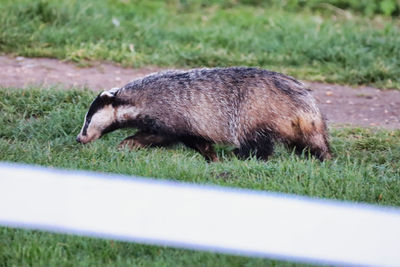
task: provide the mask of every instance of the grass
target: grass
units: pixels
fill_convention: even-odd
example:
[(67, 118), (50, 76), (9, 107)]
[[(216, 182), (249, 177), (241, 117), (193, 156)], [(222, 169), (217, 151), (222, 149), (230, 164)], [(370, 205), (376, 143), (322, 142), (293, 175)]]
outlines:
[(0, 228), (0, 266), (147, 266), (151, 267), (156, 266), (266, 266), (293, 266), (293, 264), (282, 262), (262, 260), (262, 259), (223, 255), (204, 252), (197, 252), (184, 250), (127, 243), (64, 235), (60, 235), (31, 231), (17, 230), (5, 228)]
[(53, 57), (76, 62), (85, 65), (97, 60), (113, 61), (126, 66), (140, 67), (150, 65), (169, 67), (227, 66), (236, 65), (258, 66), (286, 73), (302, 79), (349, 84), (366, 84), (384, 88), (400, 88), (400, 29), (398, 20), (379, 16), (371, 18), (330, 8), (324, 9), (325, 5), (314, 4), (319, 9), (282, 9), (276, 0), (272, 5), (257, 5), (258, 1), (238, 1), (249, 4), (234, 4), (235, 1), (222, 0), (218, 1), (128, 1), (124, 0), (78, 1), (55, 1), (1, 0), (0, 11), (0, 52), (33, 57)]
[[(152, 177), (197, 183), (265, 190), (316, 197), (395, 206), (400, 206), (400, 170), (397, 165), (400, 160), (400, 131), (352, 128), (331, 128), (331, 140), (334, 157), (332, 161), (321, 163), (315, 159), (294, 155), (280, 147), (268, 162), (258, 161), (254, 159), (243, 161), (236, 159), (227, 147), (219, 146), (218, 153), (225, 160), (220, 163), (207, 164), (199, 154), (183, 147), (144, 149), (133, 151), (116, 149), (118, 142), (132, 132), (130, 130), (116, 131), (91, 144), (83, 146), (75, 142), (75, 136), (79, 131), (87, 108), (96, 93), (91, 91), (73, 90), (68, 91), (35, 89), (26, 90), (2, 88), (0, 94), (0, 161), (19, 162), (69, 169), (80, 169)], [(185, 266), (190, 265), (205, 266), (251, 266), (292, 264), (284, 262), (183, 250), (94, 239), (4, 228), (0, 228), (0, 266), (23, 266), (27, 265), (48, 266), (138, 265), (145, 266)]]

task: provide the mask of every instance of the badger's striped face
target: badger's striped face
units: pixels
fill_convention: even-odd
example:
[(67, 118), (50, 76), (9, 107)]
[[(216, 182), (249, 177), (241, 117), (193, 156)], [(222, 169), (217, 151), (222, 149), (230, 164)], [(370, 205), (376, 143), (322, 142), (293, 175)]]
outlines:
[(111, 91), (114, 89), (101, 93), (92, 103), (85, 117), (85, 120), (82, 128), (76, 139), (79, 142), (85, 144), (89, 142), (93, 141), (99, 138), (104, 134), (111, 131), (115, 128), (116, 120), (116, 113), (115, 109), (112, 104), (115, 96), (115, 92)]

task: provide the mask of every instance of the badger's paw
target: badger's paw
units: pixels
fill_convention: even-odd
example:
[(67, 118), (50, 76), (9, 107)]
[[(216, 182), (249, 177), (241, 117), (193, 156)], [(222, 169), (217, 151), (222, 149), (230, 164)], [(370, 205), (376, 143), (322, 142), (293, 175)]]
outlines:
[(139, 149), (145, 147), (136, 140), (132, 138), (126, 138), (128, 139), (124, 139), (118, 146), (119, 149), (123, 149), (127, 148), (131, 150)]

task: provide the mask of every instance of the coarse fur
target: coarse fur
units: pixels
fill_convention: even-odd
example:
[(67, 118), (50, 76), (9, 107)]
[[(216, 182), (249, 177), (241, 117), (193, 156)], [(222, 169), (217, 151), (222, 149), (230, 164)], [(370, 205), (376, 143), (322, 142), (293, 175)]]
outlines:
[(121, 144), (132, 147), (165, 146), (180, 142), (198, 151), (208, 160), (217, 161), (217, 156), (212, 145), (216, 143), (230, 144), (236, 147), (235, 153), (243, 159), (253, 155), (266, 160), (272, 154), (274, 141), (279, 141), (299, 153), (306, 149), (320, 160), (331, 158), (326, 125), (314, 99), (302, 83), (291, 77), (278, 73), (257, 68), (239, 67), (226, 68), (196, 69), (188, 71), (169, 71), (152, 74), (127, 84), (123, 87), (103, 92), (93, 101), (85, 118), (84, 125), (76, 140), (83, 144), (97, 139), (106, 133), (124, 127), (133, 127), (139, 130), (136, 134), (125, 139)]

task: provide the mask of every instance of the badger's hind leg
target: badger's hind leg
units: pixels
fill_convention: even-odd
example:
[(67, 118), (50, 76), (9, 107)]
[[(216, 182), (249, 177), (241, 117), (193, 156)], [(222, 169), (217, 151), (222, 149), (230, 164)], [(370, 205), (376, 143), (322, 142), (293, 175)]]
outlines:
[(218, 162), (219, 160), (213, 146), (213, 143), (203, 138), (194, 136), (185, 136), (180, 139), (181, 142), (188, 147), (193, 149), (203, 155), (205, 159), (209, 162)]
[(331, 153), (327, 135), (326, 125), (322, 120), (318, 121), (312, 121), (308, 125), (306, 122), (302, 122), (298, 125), (295, 126), (297, 133), (295, 137), (290, 139), (286, 143), (289, 149), (294, 149), (297, 154), (301, 154), (305, 151), (309, 151), (309, 153), (317, 158), (321, 161), (331, 159)]
[(274, 145), (271, 136), (268, 134), (260, 134), (253, 138), (249, 139), (243, 142), (234, 152), (236, 156), (242, 159), (246, 159), (252, 156), (254, 156), (258, 159), (264, 160), (266, 161), (273, 153), (274, 149)]
[(304, 152), (302, 151), (309, 152), (313, 156), (317, 158), (321, 161), (323, 161), (331, 158), (330, 150), (329, 148), (329, 144), (326, 142), (321, 142), (322, 136), (314, 135), (308, 137), (293, 141), (288, 144), (288, 147), (296, 152), (296, 154), (300, 155)]
[(138, 131), (135, 135), (125, 138), (119, 145), (119, 147), (128, 147), (131, 149), (149, 147), (164, 147), (169, 146), (177, 142), (176, 138), (172, 136), (163, 135), (159, 134), (151, 133), (143, 131)]

